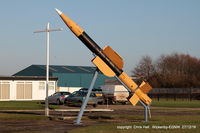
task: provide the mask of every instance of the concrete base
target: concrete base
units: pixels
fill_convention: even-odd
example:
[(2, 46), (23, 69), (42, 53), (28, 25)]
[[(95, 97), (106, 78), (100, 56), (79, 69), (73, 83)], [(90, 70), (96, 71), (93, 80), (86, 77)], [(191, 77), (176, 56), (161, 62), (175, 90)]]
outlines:
[[(113, 111), (115, 110), (109, 109), (85, 109), (84, 112), (106, 112)], [(53, 111), (57, 111), (70, 112), (78, 112), (81, 110), (79, 109), (56, 109)], [(51, 109), (51, 111), (52, 111), (52, 110)]]
[(69, 120), (76, 119), (76, 117), (57, 117), (61, 120)]
[(79, 122), (81, 123), (77, 123), (77, 120), (72, 121), (74, 122), (74, 125), (82, 125), (82, 121)]

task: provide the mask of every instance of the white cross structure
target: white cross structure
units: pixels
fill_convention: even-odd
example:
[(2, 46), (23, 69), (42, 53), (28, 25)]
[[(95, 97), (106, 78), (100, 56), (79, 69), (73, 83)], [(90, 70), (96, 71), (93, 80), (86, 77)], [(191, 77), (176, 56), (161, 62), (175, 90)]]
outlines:
[(48, 116), (49, 116), (48, 99), (48, 89), (49, 75), (49, 32), (54, 31), (60, 31), (64, 30), (62, 28), (58, 29), (50, 29), (49, 26), (50, 25), (48, 21), (46, 29), (33, 32), (34, 33), (46, 32), (47, 33), (46, 36), (46, 91), (45, 106), (45, 115)]

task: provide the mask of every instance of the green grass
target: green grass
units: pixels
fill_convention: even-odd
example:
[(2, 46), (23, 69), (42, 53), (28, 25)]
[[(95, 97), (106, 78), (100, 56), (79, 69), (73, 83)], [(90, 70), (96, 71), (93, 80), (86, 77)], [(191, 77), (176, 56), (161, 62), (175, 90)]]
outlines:
[(43, 116), (32, 114), (26, 114), (12, 113), (0, 113), (0, 120), (46, 120), (49, 118), (45, 116)]
[[(188, 108), (186, 107), (191, 108), (200, 108), (200, 100), (191, 100), (193, 101), (186, 100), (178, 99), (175, 101), (172, 99), (167, 100), (165, 99), (160, 99), (159, 101), (156, 99), (152, 99), (152, 103), (151, 106), (156, 107), (175, 107), (179, 108), (183, 107), (186, 108), (184, 107)], [(137, 106), (142, 106), (139, 101), (137, 104)], [(131, 104), (130, 102), (126, 103), (131, 105)], [(120, 105), (119, 103), (116, 105)]]
[[(125, 114), (119, 115), (112, 114), (114, 115), (104, 116), (97, 116), (85, 118), (85, 119), (89, 119), (101, 122), (102, 123), (108, 123), (106, 124), (100, 124), (92, 126), (84, 127), (76, 129), (69, 131), (69, 133), (74, 133), (78, 132), (85, 133), (91, 133), (89, 132), (96, 133), (132, 133), (136, 132), (147, 133), (151, 132), (154, 133), (154, 132), (158, 133), (162, 132), (173, 133), (184, 132), (188, 133), (195, 132), (200, 132), (200, 115), (169, 115), (154, 115), (150, 120), (149, 118), (149, 122), (141, 122), (145, 119), (143, 115), (129, 115)], [(195, 100), (191, 101), (187, 101), (177, 100), (178, 101), (168, 100), (169, 101), (163, 100), (158, 101), (154, 99), (151, 106), (157, 107), (161, 107), (161, 109), (153, 109), (163, 112), (177, 112), (176, 108), (181, 108), (177, 111), (180, 112), (200, 112), (198, 109), (192, 110), (192, 109), (196, 108), (200, 108), (200, 101)], [(159, 127), (163, 126), (163, 129), (157, 129), (153, 127)], [(168, 127), (168, 129), (164, 129), (164, 127)], [(177, 129), (173, 129), (173, 127), (177, 127)], [(133, 120), (133, 122), (128, 122), (126, 121), (130, 121)], [(173, 107), (171, 108), (164, 108), (166, 107)], [(186, 129), (181, 129), (185, 127), (184, 126), (184, 124)], [(185, 108), (189, 108), (186, 111)], [(139, 122), (134, 122), (136, 121), (141, 121)], [(109, 124), (112, 122), (114, 124)], [(120, 128), (124, 128), (125, 129), (120, 129)]]
[[(135, 132), (144, 133), (155, 133), (165, 132), (169, 133), (173, 132), (175, 133), (182, 132), (186, 132), (190, 133), (193, 132), (195, 133), (200, 132), (199, 123), (198, 124), (195, 122), (180, 122), (182, 123), (176, 122), (165, 122), (161, 123), (157, 122), (154, 122), (150, 123), (131, 123), (115, 124), (117, 123), (111, 124), (104, 124), (92, 126), (81, 128), (69, 131), (69, 133), (78, 133), (76, 132), (85, 133), (131, 133)], [(156, 129), (155, 126), (162, 126), (169, 127), (167, 128), (169, 129)], [(192, 129), (182, 129), (182, 125), (183, 127), (185, 125), (189, 127), (191, 126), (194, 128)], [(174, 129), (171, 127), (175, 127), (175, 126), (180, 128)], [(170, 130), (169, 128), (170, 127)], [(123, 128), (125, 129), (122, 129)]]
[[(87, 133), (108, 133), (106, 132), (113, 133), (122, 133), (127, 132), (125, 133), (139, 132), (143, 133), (150, 132), (186, 132), (200, 132), (200, 115), (180, 115), (182, 116), (176, 115), (154, 115), (150, 120), (149, 118), (149, 122), (140, 122), (143, 121), (145, 116), (136, 114), (134, 115), (123, 114), (117, 115), (113, 114), (108, 116), (109, 115), (90, 116), (88, 117), (84, 116), (83, 119), (83, 124), (85, 119), (85, 121), (96, 121), (99, 123), (106, 123), (104, 124), (99, 124), (92, 126), (78, 128), (67, 132), (72, 133), (77, 133), (75, 132)], [(166, 112), (177, 111), (176, 109), (173, 110), (173, 107), (175, 108), (180, 108), (178, 112), (192, 111), (192, 109), (196, 108), (200, 108), (200, 101), (187, 101), (177, 100), (178, 101), (168, 100), (170, 101), (162, 100), (158, 101), (153, 99), (152, 106), (157, 107), (162, 107), (159, 109), (154, 109), (162, 112)], [(45, 105), (46, 104), (41, 104), (42, 101), (1, 101), (0, 104), (0, 110), (37, 110), (44, 109)], [(8, 113), (0, 113), (0, 120), (44, 120), (48, 119), (47, 117), (33, 114)], [(155, 126), (167, 126), (169, 127), (171, 125), (176, 126), (180, 126), (180, 128), (178, 129), (155, 129), (151, 127)], [(196, 128), (194, 129), (181, 129), (182, 124), (183, 125), (192, 126), (196, 126)], [(48, 106), (52, 109), (58, 108), (61, 106), (53, 105)], [(125, 128), (129, 125), (129, 129), (120, 129), (120, 127)], [(194, 112), (198, 112), (200, 111), (195, 109)], [(172, 107), (172, 108), (161, 108), (163, 107)], [(190, 109), (186, 111), (185, 108), (189, 108)], [(145, 127), (150, 127), (146, 129), (145, 128)], [(138, 129), (133, 129), (136, 127)], [(139, 122), (135, 122), (135, 121), (139, 121)], [(142, 127), (142, 129), (138, 128)], [(129, 121), (134, 121), (132, 122)]]
[[(43, 109), (45, 108), (45, 104), (41, 104), (42, 101), (0, 101), (0, 110), (38, 110)], [(59, 108), (59, 106), (53, 105), (49, 105), (50, 110), (51, 109), (55, 109)]]
[[(137, 132), (146, 133), (153, 132), (151, 133), (158, 132), (169, 132), (167, 133), (176, 132), (200, 132), (200, 116), (195, 115), (193, 116), (187, 116), (187, 115), (183, 117), (179, 116), (155, 116), (149, 121), (151, 122), (128, 122), (108, 124), (102, 124), (91, 126), (80, 128), (69, 131), (69, 133), (74, 133), (78, 132), (85, 133), (124, 133), (124, 132), (128, 133)], [(119, 116), (110, 116), (110, 118), (115, 119), (129, 119), (142, 121), (144, 117), (140, 116), (136, 116), (138, 115), (132, 116), (125, 115), (121, 115)], [(169, 128), (167, 129), (160, 129), (152, 128), (156, 126), (164, 126)], [(182, 129), (182, 125), (183, 126), (186, 125), (186, 129)], [(102, 121), (102, 117), (98, 117), (101, 118), (96, 120)], [(173, 129), (176, 125), (177, 129)], [(105, 122), (107, 121), (105, 120), (104, 120)], [(191, 129), (188, 128), (191, 127)]]
[(152, 104), (151, 106), (156, 107), (174, 107), (181, 108), (179, 107), (194, 108), (200, 108), (200, 101), (198, 100), (194, 100), (190, 101), (186, 100), (188, 101), (184, 100), (186, 101), (178, 100), (177, 101), (171, 100), (167, 100), (169, 101), (164, 100), (156, 101), (158, 100), (154, 100), (153, 99)]
[[(169, 100), (164, 99), (160, 99), (159, 101), (156, 99), (152, 99), (152, 103), (151, 106), (156, 107), (175, 107), (179, 108), (183, 107), (194, 108), (199, 108), (200, 106), (200, 100), (195, 100), (189, 101), (191, 100), (186, 100), (178, 99), (175, 101), (172, 99), (167, 99)], [(142, 106), (139, 101), (137, 104), (137, 106)], [(123, 105), (120, 103), (116, 103), (116, 105)], [(131, 105), (131, 103), (129, 102), (126, 104)]]
[[(1, 101), (0, 104), (0, 110), (43, 110), (45, 109), (45, 105), (43, 101)], [(41, 120), (48, 119), (48, 117), (38, 115), (34, 114), (27, 114), (19, 112), (20, 113), (16, 112), (6, 112), (8, 113), (3, 112), (1, 113), (0, 114), (0, 120)], [(55, 105), (49, 105), (50, 110), (51, 109), (55, 109), (60, 107), (56, 105)]]

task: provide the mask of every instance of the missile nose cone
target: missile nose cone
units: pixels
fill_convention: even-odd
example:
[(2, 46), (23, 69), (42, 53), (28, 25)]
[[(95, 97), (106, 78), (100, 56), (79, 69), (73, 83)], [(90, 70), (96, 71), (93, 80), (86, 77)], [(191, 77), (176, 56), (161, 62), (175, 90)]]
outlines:
[(56, 8), (55, 7), (56, 12), (60, 15), (62, 14), (62, 12)]

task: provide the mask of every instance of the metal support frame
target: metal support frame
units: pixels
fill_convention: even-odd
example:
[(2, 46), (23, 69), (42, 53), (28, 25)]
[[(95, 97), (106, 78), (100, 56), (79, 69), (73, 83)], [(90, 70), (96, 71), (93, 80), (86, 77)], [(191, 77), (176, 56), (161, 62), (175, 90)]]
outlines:
[[(78, 115), (77, 120), (73, 121), (75, 122), (75, 125), (80, 125), (82, 124), (81, 121), (84, 111), (89, 99), (89, 97), (92, 91), (92, 89), (96, 81), (99, 71), (98, 69), (97, 69), (94, 74), (92, 81), (88, 90), (88, 91), (87, 95), (81, 107)], [(147, 122), (148, 120), (148, 111), (149, 107), (151, 104), (151, 103), (148, 105), (147, 105), (143, 102), (140, 100), (138, 101), (143, 105), (144, 109), (145, 120), (143, 121)], [(122, 84), (129, 92), (133, 92), (116, 76), (115, 76)]]
[[(148, 120), (148, 111), (149, 107), (151, 104), (151, 103), (148, 105), (146, 105), (143, 101), (139, 100), (139, 102), (143, 105), (144, 109), (144, 114), (145, 118), (144, 122), (147, 122)], [(120, 81), (123, 86), (130, 92), (133, 92), (125, 85), (127, 84), (125, 84), (116, 76), (115, 76), (118, 81)]]
[(96, 80), (99, 72), (99, 70), (97, 69), (94, 74), (92, 81), (88, 90), (87, 96), (86, 97), (82, 105), (79, 113), (76, 122), (75, 120), (75, 125), (81, 125), (82, 124), (81, 121), (84, 111), (89, 99), (89, 97), (91, 93)]
[(151, 104), (151, 103), (148, 105), (144, 104), (141, 100), (139, 100), (142, 105), (143, 105), (144, 109), (145, 120), (143, 121), (147, 122), (148, 120), (148, 111), (149, 107)]

